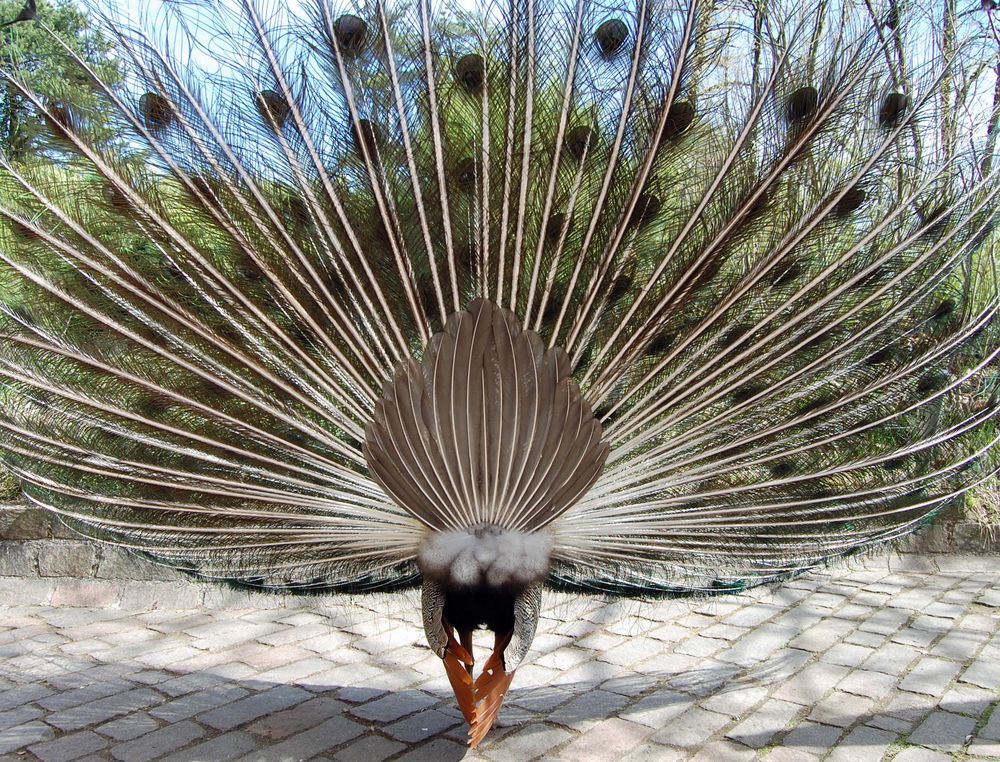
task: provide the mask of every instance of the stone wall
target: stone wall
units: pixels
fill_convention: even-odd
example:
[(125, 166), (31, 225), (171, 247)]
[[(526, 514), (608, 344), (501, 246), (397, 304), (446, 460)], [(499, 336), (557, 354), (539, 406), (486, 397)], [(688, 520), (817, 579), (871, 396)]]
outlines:
[[(189, 580), (189, 576), (112, 546), (83, 540), (49, 513), (17, 504), (0, 505), (0, 576), (32, 578), (63, 578), (179, 582)], [(956, 512), (942, 516), (934, 525), (923, 530), (906, 542), (902, 550), (917, 553), (939, 553), (988, 554), (1000, 553), (1000, 536), (985, 532), (976, 524), (964, 520)]]

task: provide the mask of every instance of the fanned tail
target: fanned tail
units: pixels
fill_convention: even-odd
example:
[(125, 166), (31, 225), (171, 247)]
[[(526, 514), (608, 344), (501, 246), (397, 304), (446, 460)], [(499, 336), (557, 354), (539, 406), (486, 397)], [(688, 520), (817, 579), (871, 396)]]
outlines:
[[(370, 475), (362, 445), (387, 381), (475, 300), (489, 300), (540, 337), (544, 351), (565, 352), (583, 406), (593, 410), (610, 451), (595, 486), (550, 511), (555, 581), (623, 590), (729, 587), (782, 575), (912, 530), (992, 474), (996, 409), (996, 110), (989, 67), (967, 65), (997, 51), (971, 15), (942, 20), (917, 9), (887, 25), (888, 9), (858, 4), (635, 2), (485, 3), (473, 11), (422, 3), (339, 9), (320, 2), (302, 14), (245, 0), (234, 4), (169, 3), (141, 23), (107, 12), (101, 22), (121, 55), (122, 83), (111, 87), (85, 60), (78, 63), (101, 109), (43, 99), (13, 70), (2, 77), (47, 122), (48, 140), (36, 161), (0, 160), (0, 442), (3, 460), (24, 483), (27, 495), (82, 530), (208, 573), (279, 585), (377, 586), (409, 579), (428, 521)], [(939, 24), (951, 23), (946, 50), (931, 47)], [(525, 479), (503, 487), (526, 495)]]

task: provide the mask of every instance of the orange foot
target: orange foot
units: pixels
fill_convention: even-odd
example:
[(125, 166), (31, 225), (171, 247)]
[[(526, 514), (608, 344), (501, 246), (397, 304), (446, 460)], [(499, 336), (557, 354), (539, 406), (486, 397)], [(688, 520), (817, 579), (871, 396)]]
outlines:
[(492, 653), (487, 660), (479, 677), (474, 682), (470, 672), (474, 662), (471, 653), (455, 639), (451, 627), (447, 626), (449, 641), (444, 660), (445, 668), (459, 707), (469, 727), (469, 746), (475, 749), (493, 726), (514, 675), (514, 671), (504, 672), (502, 654), (511, 636), (498, 636)]

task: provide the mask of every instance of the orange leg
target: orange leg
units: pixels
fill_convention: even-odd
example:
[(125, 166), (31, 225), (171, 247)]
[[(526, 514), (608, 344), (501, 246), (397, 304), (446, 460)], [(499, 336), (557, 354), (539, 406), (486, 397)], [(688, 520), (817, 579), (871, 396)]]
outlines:
[(459, 631), (460, 642), (472, 661), (466, 665), (467, 670), (470, 676), (473, 674), (473, 665), (474, 660), (473, 653), (473, 644), (472, 631)]

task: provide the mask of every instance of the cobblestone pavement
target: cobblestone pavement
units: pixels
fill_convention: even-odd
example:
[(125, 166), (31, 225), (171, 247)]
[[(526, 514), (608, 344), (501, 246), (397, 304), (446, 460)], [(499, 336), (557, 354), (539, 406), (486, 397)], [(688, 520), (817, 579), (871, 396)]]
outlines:
[(259, 595), (223, 597), (219, 608), (144, 608), (134, 594), (117, 607), (77, 600), (40, 579), (0, 585), (0, 635), (0, 760), (230, 760), (533, 759), (606, 760), (887, 760), (917, 762), (1000, 757), (1000, 593), (997, 559), (902, 557), (811, 574), (777, 588), (709, 599), (641, 602), (549, 595), (530, 663), (521, 667), (495, 730), (476, 753), (464, 748), (464, 731), (439, 660), (424, 647), (415, 593), (334, 599), (270, 599)]

